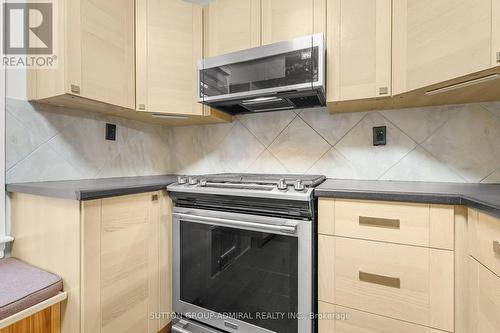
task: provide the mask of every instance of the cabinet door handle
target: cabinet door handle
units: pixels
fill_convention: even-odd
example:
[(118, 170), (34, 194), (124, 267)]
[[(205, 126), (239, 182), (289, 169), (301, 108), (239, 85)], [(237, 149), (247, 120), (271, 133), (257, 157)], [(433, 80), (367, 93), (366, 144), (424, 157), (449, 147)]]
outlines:
[(500, 242), (498, 241), (493, 241), (493, 250), (495, 253), (500, 255)]
[(359, 271), (359, 281), (375, 284), (381, 285), (394, 288), (400, 288), (400, 278), (380, 275)]
[(379, 218), (373, 217), (359, 216), (359, 225), (366, 226), (395, 229), (400, 229), (400, 220), (398, 219), (393, 219)]
[(139, 104), (138, 106), (139, 110), (145, 110), (146, 109), (146, 105), (144, 104)]
[(388, 87), (380, 87), (379, 90), (379, 95), (384, 95), (388, 94)]
[(500, 62), (500, 51), (496, 53), (496, 61), (499, 62)]

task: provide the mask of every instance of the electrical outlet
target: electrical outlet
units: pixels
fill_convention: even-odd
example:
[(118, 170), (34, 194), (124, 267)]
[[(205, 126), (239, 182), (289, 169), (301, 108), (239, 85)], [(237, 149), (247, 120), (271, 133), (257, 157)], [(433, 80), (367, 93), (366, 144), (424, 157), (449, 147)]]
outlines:
[(378, 127), (373, 127), (373, 145), (376, 146), (382, 145), (386, 145), (386, 126), (380, 126)]
[(106, 126), (105, 140), (115, 141), (116, 139), (116, 125), (114, 124), (107, 123)]

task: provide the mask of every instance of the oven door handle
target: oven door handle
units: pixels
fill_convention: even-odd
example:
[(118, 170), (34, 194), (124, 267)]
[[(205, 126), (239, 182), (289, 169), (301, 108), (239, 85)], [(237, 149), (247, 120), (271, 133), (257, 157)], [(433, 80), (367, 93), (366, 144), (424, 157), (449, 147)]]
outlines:
[(195, 222), (206, 224), (238, 228), (243, 228), (247, 227), (258, 231), (275, 233), (277, 232), (291, 234), (296, 234), (298, 222), (293, 221), (287, 221), (285, 225), (264, 224), (262, 223), (252, 222), (227, 219), (212, 217), (204, 217), (196, 215), (181, 213), (173, 213), (172, 215), (180, 218)]

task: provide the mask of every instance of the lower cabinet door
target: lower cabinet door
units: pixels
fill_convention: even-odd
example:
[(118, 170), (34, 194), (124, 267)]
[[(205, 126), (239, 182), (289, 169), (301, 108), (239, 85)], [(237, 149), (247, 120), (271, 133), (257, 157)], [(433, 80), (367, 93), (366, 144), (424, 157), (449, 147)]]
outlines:
[(494, 217), (476, 210), (469, 209), (468, 216), (469, 250), (469, 254), (497, 275), (500, 276), (500, 219)]
[(170, 282), (165, 272), (170, 259), (159, 253), (159, 248), (166, 252), (165, 244), (168, 240), (168, 236), (162, 211), (165, 207), (166, 194), (160, 191), (88, 201), (83, 204), (82, 241), (82, 333), (101, 333), (130, 332), (157, 333), (167, 322), (159, 320), (157, 313), (170, 310), (170, 304), (161, 295), (171, 295), (167, 286)]
[(469, 306), (468, 320), (469, 324), (468, 333), (496, 333), (500, 332), (500, 277), (496, 275), (473, 258), (469, 256), (469, 296), (470, 298), (467, 305)]
[(319, 302), (318, 306), (319, 310), (319, 333), (436, 333), (445, 332), (430, 328), (380, 316), (368, 313), (323, 302)]
[(318, 277), (319, 300), (416, 324), (452, 332), (454, 328), (454, 251), (432, 249), (421, 247), (320, 235), (318, 249), (319, 279)]

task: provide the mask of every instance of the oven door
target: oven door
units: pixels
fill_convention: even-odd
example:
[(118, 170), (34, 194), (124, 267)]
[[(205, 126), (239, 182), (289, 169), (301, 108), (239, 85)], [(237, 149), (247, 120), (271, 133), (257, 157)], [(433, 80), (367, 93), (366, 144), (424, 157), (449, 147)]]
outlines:
[(173, 283), (173, 307), (175, 312), (213, 327), (229, 332), (255, 333), (259, 332), (308, 333), (312, 331), (312, 321), (310, 317), (312, 310), (312, 222), (271, 217), (176, 207), (173, 214), (173, 240), (174, 244)]

